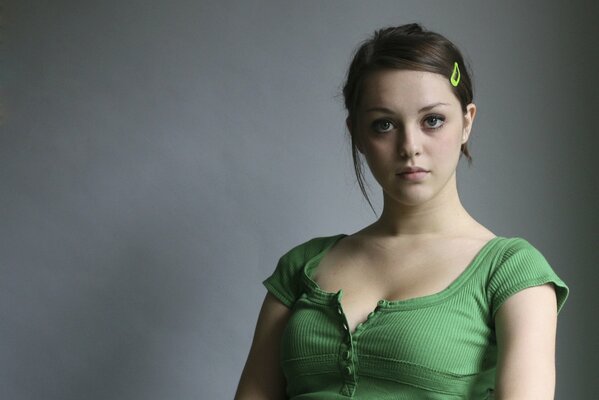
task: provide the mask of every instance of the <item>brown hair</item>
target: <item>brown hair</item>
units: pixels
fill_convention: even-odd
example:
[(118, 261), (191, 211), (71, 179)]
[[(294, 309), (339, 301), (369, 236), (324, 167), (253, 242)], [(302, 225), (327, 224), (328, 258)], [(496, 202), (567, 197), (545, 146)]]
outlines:
[[(388, 27), (375, 31), (372, 37), (363, 42), (356, 51), (349, 68), (343, 90), (344, 100), (351, 126), (356, 126), (356, 117), (362, 90), (362, 83), (368, 75), (375, 71), (387, 69), (398, 69), (431, 72), (443, 75), (449, 80), (453, 72), (454, 62), (458, 63), (461, 78), (457, 87), (451, 86), (453, 92), (459, 100), (464, 115), (467, 111), (467, 105), (473, 101), (473, 88), (469, 70), (464, 61), (462, 54), (454, 44), (442, 35), (425, 29), (418, 22), (394, 27)], [(355, 130), (349, 133), (351, 139), (353, 163), (360, 188), (371, 208), (375, 211), (365, 190), (362, 163), (356, 143)], [(472, 158), (465, 142), (461, 147), (460, 159), (463, 153), (471, 166)]]

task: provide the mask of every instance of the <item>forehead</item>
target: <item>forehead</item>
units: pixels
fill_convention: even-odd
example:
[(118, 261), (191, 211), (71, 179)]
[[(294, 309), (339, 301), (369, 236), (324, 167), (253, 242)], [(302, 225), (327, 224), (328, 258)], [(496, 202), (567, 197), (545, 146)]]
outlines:
[(362, 109), (370, 107), (380, 106), (401, 109), (407, 112), (419, 109), (423, 106), (437, 102), (444, 102), (454, 105), (460, 105), (452, 90), (448, 79), (442, 75), (423, 71), (401, 70), (383, 70), (371, 73), (363, 82), (362, 93), (360, 104)]

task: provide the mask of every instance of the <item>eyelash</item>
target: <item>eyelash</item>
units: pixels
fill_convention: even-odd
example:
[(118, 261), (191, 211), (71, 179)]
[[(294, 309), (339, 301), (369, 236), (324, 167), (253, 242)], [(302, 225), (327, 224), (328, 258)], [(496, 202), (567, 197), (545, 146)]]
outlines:
[[(430, 115), (426, 117), (425, 117), (424, 121), (435, 119), (435, 120), (443, 122), (442, 124), (436, 127), (429, 127), (425, 129), (431, 130), (435, 130), (439, 129), (444, 125), (445, 119), (443, 116), (434, 114), (435, 115)], [(372, 129), (376, 132), (381, 133), (385, 133), (390, 131), (388, 130), (380, 130), (376, 128), (382, 123), (388, 123), (392, 125), (393, 125), (393, 122), (387, 119), (381, 119), (374, 121), (371, 125)]]

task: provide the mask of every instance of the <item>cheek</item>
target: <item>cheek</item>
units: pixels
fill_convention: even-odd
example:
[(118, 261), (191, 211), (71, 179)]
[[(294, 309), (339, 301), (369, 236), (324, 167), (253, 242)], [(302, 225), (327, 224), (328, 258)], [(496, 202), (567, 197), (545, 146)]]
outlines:
[(457, 150), (459, 151), (462, 144), (461, 137), (462, 139), (462, 131), (460, 127), (452, 127), (451, 131), (447, 131), (442, 135), (439, 136), (436, 144), (440, 145), (448, 152)]
[(373, 138), (365, 135), (360, 137), (365, 154), (363, 155), (367, 156), (372, 155), (370, 156), (382, 155), (389, 152), (390, 148), (393, 147), (389, 137), (379, 137)]
[(455, 135), (447, 135), (445, 136), (440, 136), (435, 140), (429, 141), (425, 150), (425, 154), (431, 158), (431, 163), (443, 168), (454, 168), (459, 159), (461, 145), (461, 141), (457, 139)]
[(389, 163), (394, 162), (395, 155), (392, 148), (388, 143), (384, 144), (381, 142), (368, 142), (364, 144), (365, 153), (363, 155), (368, 167), (375, 177), (377, 176), (388, 168)]

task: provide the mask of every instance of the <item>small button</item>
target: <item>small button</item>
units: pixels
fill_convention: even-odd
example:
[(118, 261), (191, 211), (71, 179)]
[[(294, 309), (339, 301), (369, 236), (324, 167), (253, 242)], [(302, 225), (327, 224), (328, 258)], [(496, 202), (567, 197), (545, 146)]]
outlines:
[(349, 360), (351, 357), (351, 352), (348, 350), (343, 353), (343, 357), (345, 360)]
[(349, 327), (348, 326), (344, 321), (343, 326), (346, 331), (349, 331)]
[(349, 376), (350, 374), (351, 376), (352, 370), (350, 366), (349, 366), (348, 365), (345, 369), (345, 374)]
[(342, 308), (340, 307), (338, 307), (337, 310), (338, 314), (341, 315), (343, 314)]
[(384, 300), (379, 300), (378, 303), (379, 306), (385, 306), (387, 302)]
[(368, 314), (368, 318), (372, 318), (375, 314), (374, 310), (373, 312), (371, 312)]

